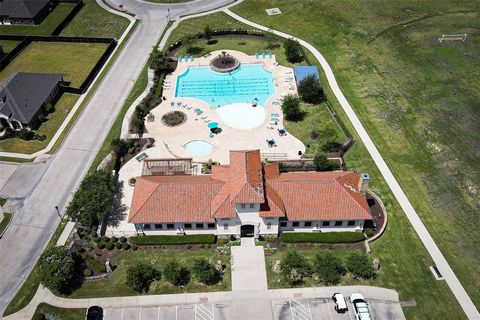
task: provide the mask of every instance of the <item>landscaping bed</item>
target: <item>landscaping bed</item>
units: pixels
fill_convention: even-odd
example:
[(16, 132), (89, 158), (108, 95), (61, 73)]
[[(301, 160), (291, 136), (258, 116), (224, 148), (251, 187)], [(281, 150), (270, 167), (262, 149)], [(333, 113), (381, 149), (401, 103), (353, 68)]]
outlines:
[(163, 124), (169, 127), (174, 127), (182, 125), (187, 120), (187, 116), (184, 112), (178, 111), (172, 111), (163, 115), (161, 120)]
[(186, 235), (172, 236), (160, 235), (144, 236), (140, 236), (132, 237), (129, 239), (132, 244), (139, 245), (175, 245), (198, 244), (213, 244), (217, 241), (215, 235), (211, 234), (200, 234), (196, 235)]
[(83, 308), (70, 309), (57, 307), (44, 303), (40, 303), (35, 311), (33, 318), (33, 320), (40, 320), (47, 319), (43, 317), (49, 316), (48, 320), (49, 319), (74, 320), (80, 320), (84, 319), (87, 309)]

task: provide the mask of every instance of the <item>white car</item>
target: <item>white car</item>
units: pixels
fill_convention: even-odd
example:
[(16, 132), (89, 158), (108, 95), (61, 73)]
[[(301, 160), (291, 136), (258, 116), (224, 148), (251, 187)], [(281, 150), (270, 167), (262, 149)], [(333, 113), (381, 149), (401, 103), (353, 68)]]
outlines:
[(354, 293), (350, 295), (350, 302), (353, 304), (354, 308), (354, 313), (357, 320), (371, 320), (371, 318), (367, 303), (364, 298), (362, 294), (358, 293)]
[(347, 311), (348, 310), (347, 305), (345, 299), (343, 295), (339, 293), (334, 293), (332, 297), (333, 300), (335, 304), (335, 310), (339, 313), (343, 313)]

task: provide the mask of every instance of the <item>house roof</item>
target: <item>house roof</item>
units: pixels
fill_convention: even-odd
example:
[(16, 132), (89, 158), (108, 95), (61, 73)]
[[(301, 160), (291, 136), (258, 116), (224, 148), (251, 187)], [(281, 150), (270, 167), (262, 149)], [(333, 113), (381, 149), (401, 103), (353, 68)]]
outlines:
[(0, 2), (0, 16), (7, 16), (15, 18), (34, 18), (42, 8), (44, 8), (51, 0), (4, 0)]
[(0, 86), (0, 113), (24, 123), (29, 123), (51, 93), (62, 79), (63, 76), (59, 74), (52, 74), (30, 73), (19, 72), (13, 74), (4, 84)]
[(290, 220), (335, 220), (372, 219), (365, 196), (358, 191), (359, 177), (356, 172), (300, 172), (280, 174), (278, 164), (262, 164), (259, 150), (252, 151), (230, 151), (230, 166), (213, 166), (211, 175), (195, 176), (145, 176), (137, 178), (128, 222), (139, 223), (172, 222), (208, 222), (218, 218), (232, 218), (237, 216), (235, 205), (242, 203), (260, 203), (259, 216), (264, 217), (286, 217)]

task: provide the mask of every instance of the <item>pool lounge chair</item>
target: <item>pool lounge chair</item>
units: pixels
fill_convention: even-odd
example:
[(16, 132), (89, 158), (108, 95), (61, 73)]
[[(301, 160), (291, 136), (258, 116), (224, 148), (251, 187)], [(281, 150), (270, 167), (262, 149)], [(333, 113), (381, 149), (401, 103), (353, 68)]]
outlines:
[(192, 106), (187, 106), (187, 108), (188, 110), (192, 109)]
[(205, 115), (203, 116), (201, 116), (202, 121), (203, 120), (207, 118), (207, 116)]
[(279, 117), (279, 114), (277, 113), (271, 113), (271, 116), (274, 117)]
[(193, 111), (198, 115), (201, 115), (203, 112), (201, 109), (197, 108)]
[(212, 121), (209, 119), (205, 119), (205, 123), (208, 123)]
[(275, 121), (276, 122), (280, 121), (279, 118), (272, 117), (271, 120), (271, 121)]

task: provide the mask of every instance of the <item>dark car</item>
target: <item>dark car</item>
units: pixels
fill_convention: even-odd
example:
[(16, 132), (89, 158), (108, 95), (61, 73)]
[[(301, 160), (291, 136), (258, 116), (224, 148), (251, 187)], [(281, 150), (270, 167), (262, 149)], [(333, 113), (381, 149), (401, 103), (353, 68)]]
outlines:
[(101, 307), (97, 306), (92, 306), (88, 308), (85, 320), (103, 320), (104, 318), (103, 314), (103, 310)]

